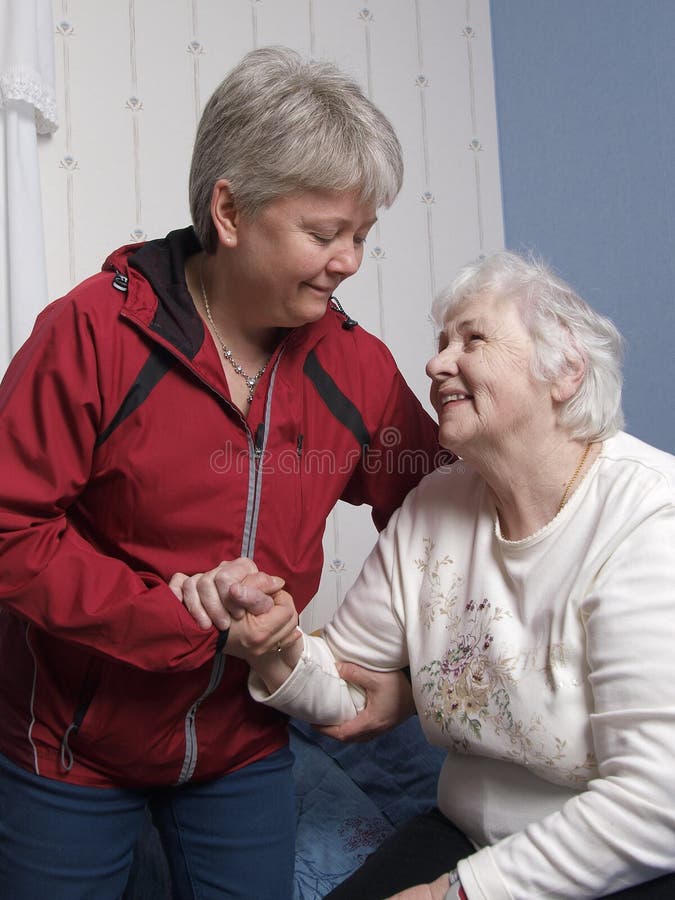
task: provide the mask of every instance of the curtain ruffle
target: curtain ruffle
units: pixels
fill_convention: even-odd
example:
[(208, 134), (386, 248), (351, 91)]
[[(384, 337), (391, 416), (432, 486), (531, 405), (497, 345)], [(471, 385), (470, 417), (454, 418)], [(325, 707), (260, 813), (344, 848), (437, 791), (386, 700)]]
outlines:
[(23, 101), (33, 106), (35, 111), (36, 129), (38, 134), (50, 134), (55, 132), (58, 127), (58, 122), (55, 92), (53, 86), (46, 83), (39, 74), (29, 68), (17, 67), (4, 72), (0, 76), (0, 107), (10, 101)]
[(26, 102), (34, 108), (37, 134), (52, 134), (58, 127), (55, 81), (55, 63), (54, 32), (51, 0), (0, 0), (0, 108), (14, 102)]

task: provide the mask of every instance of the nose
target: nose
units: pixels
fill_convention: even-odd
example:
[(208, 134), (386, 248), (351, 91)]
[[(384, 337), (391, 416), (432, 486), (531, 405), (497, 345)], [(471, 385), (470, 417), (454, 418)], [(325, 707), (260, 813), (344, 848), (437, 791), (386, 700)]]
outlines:
[(441, 350), (427, 362), (426, 369), (426, 374), (433, 380), (442, 380), (444, 377), (457, 375), (459, 370), (458, 363), (458, 351), (451, 343)]
[(326, 266), (327, 270), (333, 273), (339, 274), (343, 279), (355, 274), (358, 270), (362, 260), (363, 250), (361, 246), (354, 244), (352, 240), (342, 242), (336, 249)]

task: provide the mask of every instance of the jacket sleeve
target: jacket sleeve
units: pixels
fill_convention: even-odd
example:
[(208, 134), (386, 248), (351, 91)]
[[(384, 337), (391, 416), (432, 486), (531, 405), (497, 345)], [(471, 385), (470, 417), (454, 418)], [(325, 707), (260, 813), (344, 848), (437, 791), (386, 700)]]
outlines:
[(651, 514), (626, 535), (600, 570), (583, 603), (582, 613), (586, 628), (589, 677), (594, 703), (591, 724), (599, 775), (589, 782), (587, 789), (568, 801), (560, 810), (460, 862), (458, 872), (469, 899), (506, 900), (521, 897), (588, 898), (602, 896), (673, 871), (675, 839), (675, 680), (672, 676), (672, 658), (675, 641), (675, 617), (673, 613), (673, 585), (675, 581), (675, 510), (672, 505)]
[(79, 534), (70, 513), (89, 478), (94, 447), (102, 415), (101, 379), (90, 319), (67, 298), (51, 305), (41, 314), (30, 338), (16, 355), (0, 387), (0, 606), (55, 637), (140, 668), (155, 671), (197, 668), (212, 658), (218, 640), (215, 631), (202, 631), (157, 574), (135, 572), (123, 562), (98, 551)]
[(368, 503), (372, 508), (372, 518), (378, 530), (384, 528), (393, 512), (400, 506), (408, 493), (428, 474), (441, 464), (453, 461), (453, 455), (439, 447), (437, 425), (428, 414), (410, 388), (387, 351), (381, 371), (369, 378), (370, 391), (383, 398), (375, 413), (370, 446), (363, 456), (341, 499), (352, 504)]

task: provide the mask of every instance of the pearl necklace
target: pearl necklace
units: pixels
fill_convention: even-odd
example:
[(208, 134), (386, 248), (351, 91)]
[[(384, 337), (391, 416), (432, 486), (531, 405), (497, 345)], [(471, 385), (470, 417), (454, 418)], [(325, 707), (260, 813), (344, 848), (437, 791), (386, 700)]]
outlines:
[(587, 458), (593, 443), (588, 443), (585, 448), (578, 464), (571, 478), (566, 485), (556, 514), (560, 513), (560, 512), (567, 501), (570, 490), (577, 478)]
[(217, 339), (221, 347), (226, 360), (230, 363), (236, 374), (242, 377), (246, 383), (248, 390), (247, 402), (251, 404), (257, 384), (264, 373), (269, 361), (269, 357), (256, 374), (252, 376), (247, 374), (243, 368), (234, 358), (231, 350), (225, 343), (218, 330), (213, 319), (203, 280), (203, 256), (200, 261), (199, 272), (199, 278), (201, 294), (208, 320)]

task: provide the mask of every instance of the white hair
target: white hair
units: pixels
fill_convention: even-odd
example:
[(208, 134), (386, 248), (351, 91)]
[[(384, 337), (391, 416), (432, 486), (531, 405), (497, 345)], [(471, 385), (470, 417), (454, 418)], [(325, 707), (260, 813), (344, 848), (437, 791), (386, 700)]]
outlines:
[(464, 266), (451, 285), (440, 293), (433, 304), (432, 315), (437, 325), (442, 328), (451, 312), (463, 301), (476, 295), (489, 295), (500, 300), (516, 302), (523, 322), (533, 343), (531, 370), (535, 378), (550, 383), (581, 360), (584, 365), (583, 377), (575, 394), (560, 405), (559, 422), (573, 437), (587, 441), (598, 441), (609, 437), (623, 427), (624, 421), (621, 405), (623, 340), (612, 321), (596, 312), (565, 282), (540, 260), (502, 251)]

